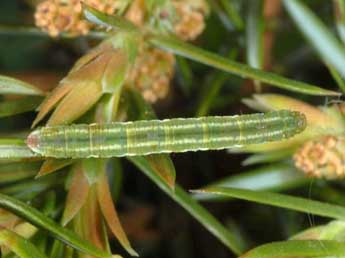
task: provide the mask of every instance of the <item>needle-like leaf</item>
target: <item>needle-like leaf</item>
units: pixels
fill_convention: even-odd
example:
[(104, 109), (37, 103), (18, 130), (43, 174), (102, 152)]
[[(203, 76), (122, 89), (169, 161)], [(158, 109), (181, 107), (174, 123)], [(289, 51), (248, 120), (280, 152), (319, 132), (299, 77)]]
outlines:
[(185, 209), (197, 220), (210, 232), (216, 237), (225, 245), (236, 254), (241, 254), (245, 248), (242, 243), (239, 242), (235, 234), (231, 232), (224, 226), (204, 208), (180, 187), (175, 185), (175, 192), (171, 190), (170, 186), (154, 171), (150, 165), (147, 160), (142, 157), (138, 156), (139, 157), (129, 157), (128, 159), (134, 164), (147, 176), (162, 190), (167, 194), (175, 201)]
[(345, 251), (345, 247), (344, 242), (325, 240), (291, 240), (289, 241), (276, 242), (263, 245), (253, 249), (246, 253), (240, 258), (258, 258), (297, 257), (343, 257)]
[(0, 207), (8, 210), (12, 212), (18, 216), (38, 227), (47, 230), (51, 234), (65, 243), (70, 246), (82, 252), (84, 252), (96, 257), (103, 258), (107, 258), (111, 257), (111, 255), (95, 247), (91, 244), (81, 238), (71, 231), (67, 229), (62, 227), (36, 209), (22, 202), (4, 194), (0, 194)]
[(6, 117), (23, 113), (31, 111), (34, 111), (42, 101), (42, 97), (36, 97), (30, 96), (32, 97), (28, 97), (14, 100), (8, 100), (1, 102), (0, 103), (0, 117)]
[(36, 174), (39, 169), (41, 162), (28, 162), (24, 163), (18, 162), (14, 162), (16, 163), (0, 164), (0, 183), (6, 183), (13, 182), (32, 177)]
[(0, 75), (0, 94), (5, 94), (26, 95), (38, 95), (42, 96), (46, 94), (45, 93), (39, 89), (32, 85), (28, 83), (9, 77)]
[[(175, 38), (167, 37), (165, 36), (151, 35), (148, 39), (150, 43), (158, 47), (193, 60), (219, 69), (243, 77), (252, 79), (272, 85), (281, 88), (305, 94), (326, 96), (328, 95), (335, 96), (339, 96), (340, 94), (336, 92), (320, 88), (320, 87), (301, 82), (288, 79), (273, 73), (265, 72), (237, 62), (229, 60), (223, 57), (191, 45)], [(86, 18), (99, 25), (116, 28), (120, 28), (126, 31), (136, 31), (135, 29), (131, 30), (125, 23), (124, 19), (116, 16), (109, 16), (89, 7), (85, 6), (84, 11)]]
[(345, 78), (345, 47), (341, 43), (335, 36), (326, 26), (319, 17), (314, 14), (302, 1), (298, 0), (284, 0), (283, 2), (285, 7), (289, 14), (308, 41), (315, 49), (321, 58), (326, 64), (330, 64)]
[[(248, 65), (254, 68), (262, 69), (264, 61), (263, 59), (264, 55), (263, 42), (264, 24), (263, 13), (263, 0), (251, 0), (249, 2), (247, 19), (246, 20), (246, 57)], [(257, 91), (260, 91), (260, 84), (258, 81), (254, 81)]]
[(219, 69), (242, 77), (252, 79), (284, 89), (300, 93), (312, 95), (331, 96), (338, 96), (341, 94), (334, 91), (326, 90), (316, 86), (306, 83), (289, 79), (273, 73), (267, 72), (233, 61), (227, 59), (214, 53), (212, 53), (176, 39), (160, 36), (152, 36), (149, 40), (152, 44), (156, 46), (193, 60)]
[[(204, 188), (208, 189), (210, 187), (240, 188), (253, 190), (270, 191), (281, 191), (294, 188), (303, 185), (307, 184), (311, 180), (306, 177), (292, 165), (283, 163), (281, 164), (275, 164), (263, 166), (259, 168), (243, 172), (239, 174), (229, 176), (212, 183)], [(209, 194), (205, 192), (200, 194), (196, 193), (193, 198), (204, 201), (226, 201), (230, 198), (225, 196), (211, 193)]]
[(17, 255), (21, 258), (48, 258), (42, 252), (38, 250), (35, 246), (26, 239), (15, 233), (9, 230), (5, 229), (0, 229), (0, 245), (3, 245), (7, 247)]
[(345, 219), (345, 208), (341, 206), (325, 203), (308, 199), (275, 193), (260, 191), (256, 191), (236, 188), (222, 187), (210, 187), (205, 189), (199, 190), (194, 190), (191, 192), (203, 194), (202, 193), (219, 195), (225, 197), (242, 199), (245, 200), (274, 206), (298, 211), (316, 215), (338, 219)]

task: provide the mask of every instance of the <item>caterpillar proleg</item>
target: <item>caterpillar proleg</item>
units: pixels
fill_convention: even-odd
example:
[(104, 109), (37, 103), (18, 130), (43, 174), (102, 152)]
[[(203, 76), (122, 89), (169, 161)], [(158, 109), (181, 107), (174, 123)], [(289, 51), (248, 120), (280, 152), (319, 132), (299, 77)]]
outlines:
[(289, 138), (303, 131), (306, 126), (306, 119), (303, 114), (295, 111), (280, 110), (270, 112), (245, 115), (227, 116), (215, 116), (196, 118), (180, 118), (160, 120), (146, 120), (130, 122), (117, 122), (106, 124), (77, 124), (66, 126), (53, 126), (40, 128), (32, 132), (27, 139), (27, 144), (34, 152), (46, 157), (63, 158), (85, 158), (94, 157), (98, 158), (143, 155), (158, 153), (164, 153), (222, 149), (281, 140)]

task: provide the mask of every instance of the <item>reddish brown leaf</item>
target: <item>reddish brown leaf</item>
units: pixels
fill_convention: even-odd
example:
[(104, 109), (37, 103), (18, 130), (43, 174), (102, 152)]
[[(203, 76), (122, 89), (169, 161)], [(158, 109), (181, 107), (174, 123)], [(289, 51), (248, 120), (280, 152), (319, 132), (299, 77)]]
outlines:
[(64, 226), (70, 222), (80, 210), (86, 201), (87, 199), (90, 187), (88, 182), (82, 170), (82, 168), (79, 164), (74, 167), (74, 173), (71, 184), (68, 194), (65, 208), (62, 220), (62, 223)]
[(97, 195), (100, 207), (103, 215), (105, 219), (113, 234), (114, 234), (121, 244), (127, 251), (127, 252), (133, 256), (139, 256), (136, 252), (131, 246), (129, 241), (124, 231), (119, 219), (112, 199), (111, 194), (107, 180), (106, 175), (104, 175), (101, 180), (97, 184)]
[(51, 94), (49, 94), (43, 102), (38, 108), (39, 112), (36, 117), (31, 127), (35, 127), (56, 105), (73, 87), (74, 85), (71, 83), (60, 83), (58, 87), (53, 90)]
[(75, 87), (73, 89), (61, 102), (55, 110), (48, 121), (46, 125), (55, 125), (68, 124), (72, 122), (81, 116), (87, 111), (99, 100), (102, 95), (101, 88), (100, 90), (98, 83), (90, 81), (86, 83), (81, 83)]
[(65, 167), (77, 161), (76, 159), (49, 159), (45, 160), (40, 169), (40, 170), (36, 176), (36, 178), (47, 175)]
[(79, 70), (91, 62), (103, 53), (108, 52), (106, 51), (111, 51), (113, 50), (112, 46), (109, 42), (105, 41), (96, 47), (91, 50), (85, 55), (78, 59), (71, 70), (70, 69), (70, 74)]
[(61, 101), (48, 121), (48, 125), (53, 125), (66, 124), (70, 123), (81, 116), (93, 106), (100, 98), (103, 94), (102, 85), (101, 81), (105, 70), (112, 56), (108, 53), (104, 53), (88, 64), (74, 73), (70, 74), (64, 81), (69, 83), (73, 82), (74, 86), (67, 96)]
[(149, 163), (152, 168), (156, 173), (158, 175), (173, 189), (174, 189), (175, 185), (176, 173), (175, 168), (168, 154), (155, 154), (151, 155), (145, 156), (145, 159), (147, 159)]
[[(79, 59), (69, 74), (61, 81), (59, 85), (44, 101), (39, 108), (39, 112), (32, 126), (34, 127), (61, 101), (57, 108), (60, 108), (63, 113), (67, 111), (61, 107), (62, 104), (67, 105), (65, 99), (68, 98), (68, 104), (76, 104), (69, 107), (71, 114), (69, 113), (71, 117), (67, 117), (66, 121), (70, 121), (74, 117), (79, 117), (81, 112), (85, 112), (98, 100), (101, 95), (102, 88), (101, 83), (101, 79), (114, 51), (105, 48), (98, 48), (87, 55)], [(89, 100), (84, 98), (85, 95), (89, 96)], [(56, 120), (57, 123), (62, 120), (61, 118)], [(97, 91), (97, 95), (93, 93)], [(101, 53), (101, 50), (106, 51)], [(84, 105), (79, 106), (80, 103)], [(80, 114), (78, 116), (74, 113)], [(92, 88), (91, 92), (88, 91)], [(67, 97), (63, 99), (66, 95)], [(58, 113), (54, 115), (57, 116)]]
[[(85, 239), (89, 241), (99, 248), (103, 250), (107, 250), (108, 248), (107, 241), (107, 237), (104, 231), (104, 226), (101, 211), (98, 202), (96, 190), (96, 185), (92, 185), (89, 191), (89, 194), (87, 200), (82, 208), (78, 214), (73, 221), (74, 223), (74, 228), (77, 233)], [(93, 258), (95, 257), (80, 253), (80, 258)]]

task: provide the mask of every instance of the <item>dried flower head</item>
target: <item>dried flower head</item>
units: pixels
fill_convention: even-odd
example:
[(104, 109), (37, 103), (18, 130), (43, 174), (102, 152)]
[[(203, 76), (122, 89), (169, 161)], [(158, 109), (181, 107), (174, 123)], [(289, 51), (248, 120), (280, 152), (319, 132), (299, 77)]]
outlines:
[[(80, 0), (47, 0), (37, 5), (35, 14), (35, 18), (36, 26), (40, 27), (42, 30), (47, 32), (50, 36), (55, 37), (64, 32), (68, 33), (72, 36), (84, 35), (87, 34), (93, 25), (82, 18), (82, 8)], [(84, 3), (93, 7), (100, 11), (104, 12), (108, 14), (114, 14), (120, 7), (119, 1), (109, 0), (83, 0)]]
[(177, 19), (174, 25), (174, 31), (177, 36), (183, 40), (187, 41), (189, 40), (193, 40), (202, 33), (205, 27), (205, 16), (207, 13), (207, 5), (204, 0), (198, 1), (185, 1), (173, 0), (173, 4), (175, 8)]
[(134, 66), (127, 81), (127, 86), (132, 86), (138, 89), (146, 100), (152, 103), (167, 96), (169, 89), (171, 79), (174, 73), (174, 69), (175, 59), (173, 54), (160, 50), (155, 48), (143, 47), (139, 54), (137, 58)]
[(335, 178), (341, 178), (345, 177), (345, 137), (335, 136), (326, 136), (318, 140), (314, 140), (306, 142), (295, 154), (293, 158), (295, 162), (296, 167), (300, 169), (309, 176), (320, 178), (334, 179)]

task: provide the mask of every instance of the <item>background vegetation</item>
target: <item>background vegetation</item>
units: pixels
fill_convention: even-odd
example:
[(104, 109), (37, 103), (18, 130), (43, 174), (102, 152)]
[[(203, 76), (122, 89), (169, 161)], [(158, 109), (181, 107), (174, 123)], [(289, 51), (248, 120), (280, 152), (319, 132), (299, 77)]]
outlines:
[[(135, 254), (114, 221), (114, 214), (101, 207), (102, 199), (107, 207), (115, 201), (120, 220), (132, 246), (141, 257), (233, 257), (243, 255), (251, 257), (288, 257), (344, 256), (344, 185), (342, 179), (345, 174), (345, 149), (342, 95), (345, 89), (344, 77), (345, 73), (345, 2), (341, 0), (328, 1), (276, 0), (213, 0), (208, 3), (210, 9), (205, 14), (205, 29), (201, 35), (189, 43), (174, 40), (157, 31), (144, 40), (153, 46), (176, 53), (175, 73), (171, 80), (168, 93), (157, 101), (146, 97), (140, 89), (133, 87), (123, 88), (117, 120), (123, 114), (130, 120), (154, 118), (150, 106), (153, 102), (153, 109), (159, 119), (167, 118), (241, 114), (282, 108), (297, 110), (305, 113), (310, 124), (305, 134), (296, 140), (258, 147), (251, 146), (235, 151), (190, 152), (170, 155), (173, 165), (166, 156), (151, 160), (146, 158), (112, 159), (105, 166), (95, 161), (89, 166), (107, 172), (112, 198), (105, 193), (96, 205), (102, 212), (103, 229), (106, 221), (113, 234), (108, 233), (109, 239), (98, 242), (83, 231), (93, 230), (94, 224), (86, 225), (92, 208), (75, 212), (72, 207), (84, 193), (72, 184), (79, 167), (68, 160), (63, 163), (46, 163), (42, 170), (42, 161), (14, 160), (5, 155), (28, 151), (23, 143), (4, 139), (24, 139), (37, 115), (34, 109), (42, 102), (43, 96), (18, 97), (29, 87), (23, 86), (9, 95), (1, 87), (0, 118), (0, 207), (0, 226), (10, 230), (0, 231), (0, 242), (3, 257), (13, 257), (10, 250), (20, 257), (40, 257), (41, 253), (49, 257), (107, 257), (108, 242), (113, 254), (128, 255), (121, 245), (130, 253)], [(34, 27), (34, 16), (36, 1), (2, 0), (0, 4), (0, 73), (29, 83), (45, 92), (50, 92), (69, 72), (77, 60), (99, 44), (108, 35), (102, 27), (99, 34), (93, 31), (84, 36), (74, 37), (63, 33), (54, 38)], [(328, 164), (317, 164), (319, 157), (301, 150), (306, 142), (312, 142), (312, 151), (323, 145)], [(78, 109), (75, 102), (63, 115), (50, 116), (52, 124)], [(105, 185), (99, 176), (90, 176), (97, 183), (88, 185), (93, 193)], [(110, 102), (104, 96), (91, 105), (100, 108)], [(328, 146), (326, 137), (335, 137), (337, 151)], [(83, 121), (98, 121), (98, 117), (89, 114)], [(57, 226), (65, 220), (69, 232)], [(188, 189), (200, 189), (212, 185), (206, 190), (189, 193)], [(309, 158), (313, 164), (312, 168), (304, 166)], [(38, 172), (48, 175), (34, 179)], [(40, 212), (30, 210), (27, 206), (37, 207)], [(104, 21), (104, 17), (100, 16), (92, 22)], [(95, 200), (90, 197), (86, 203), (95, 204)], [(52, 218), (56, 224), (50, 224), (45, 218)], [(85, 80), (96, 80), (92, 73)], [(26, 221), (41, 229), (37, 232)], [(177, 184), (173, 191), (175, 169)], [(62, 239), (67, 245), (60, 244), (56, 239)], [(85, 171), (86, 162), (79, 161)], [(30, 238), (31, 247), (23, 238)], [(265, 71), (251, 70), (250, 66)], [(93, 100), (79, 99), (80, 103)], [(334, 160), (329, 153), (336, 153)]]

